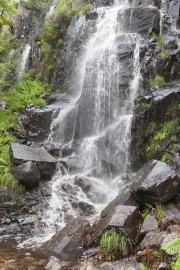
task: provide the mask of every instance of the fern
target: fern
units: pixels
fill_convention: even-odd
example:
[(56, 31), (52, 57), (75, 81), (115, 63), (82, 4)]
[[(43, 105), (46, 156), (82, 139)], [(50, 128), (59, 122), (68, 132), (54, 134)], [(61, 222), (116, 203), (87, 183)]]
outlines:
[(172, 262), (171, 265), (173, 270), (179, 270), (180, 268), (180, 256), (178, 256), (178, 258), (176, 262)]
[(167, 253), (171, 254), (175, 254), (179, 253), (180, 249), (180, 238), (177, 238), (173, 240), (162, 247), (162, 249), (166, 251)]

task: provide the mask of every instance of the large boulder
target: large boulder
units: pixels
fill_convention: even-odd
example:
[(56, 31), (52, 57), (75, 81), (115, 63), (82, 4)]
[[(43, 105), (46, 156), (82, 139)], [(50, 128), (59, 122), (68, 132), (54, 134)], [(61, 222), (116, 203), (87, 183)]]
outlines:
[(177, 175), (175, 171), (170, 168), (165, 162), (155, 160), (151, 160), (145, 165), (143, 167), (137, 174), (134, 180), (133, 188), (131, 188), (131, 192), (135, 199), (142, 205), (168, 202), (170, 200), (177, 194), (180, 192), (180, 179)]
[(17, 166), (13, 168), (12, 168), (11, 172), (14, 177), (19, 181), (19, 184), (23, 185), (27, 190), (27, 188), (31, 188), (39, 183), (40, 179), (40, 174), (39, 170), (35, 164), (31, 161), (27, 161), (29, 162), (26, 162), (21, 165)]
[(45, 149), (36, 147), (32, 147), (16, 143), (12, 143), (10, 149), (11, 161), (14, 166), (16, 166), (20, 165), (25, 162), (29, 161), (33, 161), (34, 165), (35, 163), (37, 167), (38, 168), (42, 178), (48, 179), (52, 176), (56, 168), (56, 159), (49, 154)]
[(101, 215), (97, 222), (92, 226), (91, 235), (91, 241), (93, 241), (97, 238), (104, 232), (111, 229), (116, 230), (117, 233), (121, 232), (126, 234), (127, 236), (135, 241), (136, 241), (139, 235), (139, 231), (141, 226), (142, 220), (142, 218), (139, 212), (139, 209), (137, 204), (130, 195), (130, 193), (128, 190), (122, 194), (119, 195), (112, 201), (109, 204), (101, 213)]
[(76, 256), (77, 250), (77, 249), (82, 247), (86, 244), (88, 233), (90, 229), (90, 225), (88, 221), (84, 220), (82, 217), (78, 217), (67, 224), (67, 226), (62, 229), (58, 232), (49, 240), (42, 245), (42, 248), (52, 254), (56, 254), (54, 255), (59, 256), (63, 253), (73, 252), (74, 250), (74, 256)]

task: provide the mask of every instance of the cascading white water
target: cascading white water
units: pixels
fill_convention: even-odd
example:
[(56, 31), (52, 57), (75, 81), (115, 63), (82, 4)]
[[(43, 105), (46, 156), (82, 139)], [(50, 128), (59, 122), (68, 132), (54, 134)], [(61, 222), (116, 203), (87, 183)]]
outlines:
[[(112, 7), (103, 7), (96, 10), (99, 16), (94, 28), (87, 41), (84, 45), (83, 52), (76, 61), (77, 61), (75, 66), (79, 68), (73, 72), (76, 76), (75, 84), (71, 83), (71, 92), (75, 96), (66, 107), (62, 108), (59, 114), (54, 119), (51, 126), (51, 130), (48, 141), (65, 144), (71, 147), (72, 143), (78, 140), (79, 145), (76, 150), (78, 158), (75, 163), (79, 162), (83, 165), (78, 173), (81, 176), (88, 176), (91, 183), (91, 189), (86, 195), (80, 187), (75, 184), (76, 174), (62, 173), (60, 168), (50, 183), (52, 193), (51, 197), (48, 201), (48, 206), (42, 216), (42, 221), (46, 228), (46, 237), (50, 232), (50, 235), (60, 228), (64, 226), (69, 217), (75, 217), (77, 214), (76, 208), (79, 208), (79, 202), (87, 203), (95, 209), (93, 213), (88, 216), (88, 219), (97, 214), (119, 193), (118, 186), (124, 187), (122, 183), (118, 184), (120, 177), (117, 176), (128, 171), (128, 152), (133, 104), (134, 99), (137, 95), (140, 84), (141, 74), (140, 76), (139, 51), (140, 43), (142, 39), (138, 34), (132, 33), (123, 33), (123, 28), (118, 20), (118, 13), (122, 13), (127, 6), (127, 1), (119, 1), (119, 3)], [(134, 48), (134, 57), (128, 62), (131, 63), (129, 72), (132, 80), (128, 82), (127, 89), (121, 90), (121, 82), (123, 78), (126, 63), (122, 61), (118, 57), (118, 46), (125, 44)], [(67, 138), (65, 135), (68, 128), (67, 123), (71, 118), (71, 135)], [(75, 27), (83, 27), (85, 20), (80, 18)], [(69, 190), (65, 192), (67, 185)], [(73, 208), (73, 203), (77, 206)]]
[(27, 64), (31, 48), (30, 44), (26, 44), (24, 47), (22, 55), (20, 62), (20, 64), (17, 71), (18, 71), (18, 77), (21, 78), (22, 74), (23, 74)]

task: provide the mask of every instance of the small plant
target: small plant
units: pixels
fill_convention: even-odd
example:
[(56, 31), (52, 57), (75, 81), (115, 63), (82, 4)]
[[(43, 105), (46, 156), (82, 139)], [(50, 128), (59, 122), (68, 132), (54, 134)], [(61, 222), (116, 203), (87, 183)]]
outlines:
[(165, 59), (169, 57), (170, 56), (170, 52), (166, 50), (165, 51), (164, 47), (158, 55), (160, 58)]
[(166, 162), (170, 160), (171, 160), (173, 155), (171, 153), (167, 152), (163, 152), (161, 156), (161, 161)]
[[(179, 254), (180, 252), (180, 238), (177, 238), (173, 240), (162, 247), (162, 249), (166, 251), (169, 254)], [(180, 255), (178, 255), (177, 260), (176, 262), (172, 262), (171, 265), (172, 269), (175, 270), (179, 270), (180, 268)]]
[(151, 40), (152, 39), (158, 40), (158, 37), (153, 31), (150, 36)]
[(143, 214), (141, 214), (143, 219), (144, 219), (149, 215), (151, 211), (150, 208), (145, 208), (142, 213)]
[(106, 233), (102, 234), (100, 241), (100, 245), (106, 253), (112, 254), (116, 252), (117, 250), (121, 252), (125, 251), (127, 247), (128, 248), (132, 249), (133, 243), (129, 238), (125, 236), (120, 233), (118, 235), (115, 231), (111, 234)]
[(160, 204), (156, 204), (156, 216), (158, 220), (158, 222), (161, 222), (164, 218), (166, 216), (164, 208), (164, 206)]
[(152, 79), (150, 81), (150, 85), (153, 86), (155, 86), (159, 88), (157, 89), (161, 89), (163, 86), (165, 82), (164, 77), (159, 75), (157, 75)]
[(146, 102), (142, 102), (140, 103), (135, 107), (139, 110), (143, 110), (147, 107), (147, 103)]
[(164, 47), (164, 41), (163, 37), (161, 37), (157, 40), (156, 49), (163, 49)]

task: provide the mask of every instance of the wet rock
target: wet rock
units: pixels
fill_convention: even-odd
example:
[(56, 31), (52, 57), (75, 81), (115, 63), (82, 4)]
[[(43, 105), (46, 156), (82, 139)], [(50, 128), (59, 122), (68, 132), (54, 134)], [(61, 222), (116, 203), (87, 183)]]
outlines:
[(142, 0), (144, 1), (140, 0), (135, 0), (134, 5), (137, 6), (152, 6), (154, 4), (154, 0)]
[[(131, 141), (130, 149), (132, 158), (131, 162), (133, 171), (136, 171), (142, 167), (148, 160), (146, 149), (148, 146), (148, 142), (152, 139), (152, 134), (149, 127), (151, 123), (155, 123), (157, 127), (163, 126), (164, 122), (170, 120), (167, 115), (167, 112), (171, 111), (174, 105), (175, 99), (178, 104), (180, 101), (180, 89), (177, 85), (177, 87), (168, 88), (161, 91), (153, 92), (153, 94), (142, 97), (137, 98), (135, 102), (136, 106), (132, 122)], [(161, 150), (158, 151), (160, 152), (156, 152), (153, 156), (159, 159), (161, 155)], [(143, 103), (146, 105), (144, 109), (138, 110), (138, 105)], [(163, 72), (164, 77), (167, 77), (164, 71)], [(161, 149), (161, 141), (159, 141), (160, 148)], [(161, 65), (161, 69), (165, 67)], [(171, 65), (170, 70), (173, 70)], [(176, 70), (178, 68), (176, 63)], [(147, 68), (145, 66), (144, 70)], [(155, 74), (159, 74), (158, 72)]]
[(95, 210), (93, 206), (88, 203), (84, 202), (79, 202), (78, 205), (82, 212), (81, 215), (83, 215), (87, 216), (95, 214)]
[(24, 162), (29, 161), (33, 161), (36, 165), (39, 170), (40, 173), (42, 178), (46, 179), (50, 178), (53, 174), (56, 168), (56, 161), (45, 149), (33, 147), (29, 147), (24, 145), (21, 145), (17, 143), (13, 143), (15, 144), (11, 144), (11, 161), (13, 164), (14, 165), (18, 165), (23, 163)]
[(141, 232), (141, 234), (145, 234), (149, 231), (153, 231), (154, 230), (158, 227), (158, 223), (156, 218), (153, 216), (149, 215), (144, 219), (143, 224), (141, 230), (140, 234)]
[(62, 146), (56, 143), (49, 143), (49, 142), (43, 145), (43, 146), (52, 156), (59, 157), (60, 149), (61, 151)]
[(154, 31), (158, 33), (159, 33), (160, 29), (159, 22), (160, 22), (159, 15), (159, 11), (154, 8), (150, 7), (135, 7), (133, 8), (129, 8), (125, 9), (123, 13), (120, 10), (118, 13), (118, 19), (122, 24), (123, 31), (131, 33), (136, 33), (140, 34), (143, 38), (148, 38), (151, 32)]
[(143, 250), (147, 248), (148, 249), (155, 249), (155, 250), (160, 248), (162, 244), (163, 241), (168, 234), (166, 233), (168, 232), (161, 231), (163, 232), (150, 231), (152, 232), (148, 232), (145, 236), (142, 242), (140, 243), (139, 248), (141, 250)]
[(24, 122), (23, 120), (24, 125), (28, 132), (28, 139), (31, 141), (40, 142), (44, 142), (47, 138), (49, 134), (50, 130), (51, 120), (52, 115), (55, 109), (57, 109), (55, 105), (53, 106), (34, 107), (26, 108), (26, 113), (27, 119), (26, 117)]
[(92, 185), (92, 184), (89, 178), (85, 177), (84, 176), (80, 177), (77, 176), (74, 181), (74, 184), (79, 186), (80, 187), (81, 187), (84, 192), (88, 192), (90, 189)]
[(97, 20), (98, 18), (98, 13), (94, 10), (86, 12), (85, 16), (86, 20)]
[(35, 164), (31, 161), (27, 161), (29, 162), (26, 162), (21, 165), (17, 166), (13, 168), (12, 168), (11, 172), (14, 177), (19, 181), (19, 184), (23, 185), (26, 189), (31, 188), (39, 183), (40, 179), (40, 174), (39, 170)]
[(179, 193), (180, 189), (180, 180), (175, 171), (174, 171), (165, 163), (160, 161), (154, 160), (152, 160), (147, 163), (138, 173), (133, 182), (133, 187), (131, 190), (131, 192), (135, 199), (143, 205), (150, 204), (152, 205), (156, 203), (164, 203), (168, 201), (172, 198), (177, 194)]
[(171, 266), (166, 262), (161, 262), (159, 266), (158, 265), (158, 269), (165, 270), (171, 270)]
[(61, 230), (54, 235), (51, 239), (46, 242), (41, 246), (42, 248), (50, 253), (56, 254), (56, 256), (60, 255), (63, 252), (73, 251), (73, 249), (76, 255), (77, 251), (77, 248), (84, 246), (88, 232), (89, 232), (90, 228), (89, 222), (80, 217), (79, 217), (74, 220), (70, 222)]

